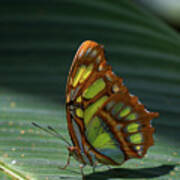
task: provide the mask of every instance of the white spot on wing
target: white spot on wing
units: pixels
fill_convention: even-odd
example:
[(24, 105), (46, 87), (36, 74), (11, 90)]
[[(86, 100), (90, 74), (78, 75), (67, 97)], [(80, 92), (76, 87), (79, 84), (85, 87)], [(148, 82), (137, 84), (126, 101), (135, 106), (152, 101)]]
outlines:
[(99, 55), (96, 59), (96, 63), (99, 64), (101, 60), (101, 56)]
[(97, 54), (97, 50), (93, 50), (91, 54), (91, 57), (95, 57)]
[(92, 48), (90, 48), (92, 47), (88, 48), (85, 54), (86, 56), (91, 52)]
[(112, 79), (109, 74), (105, 74), (106, 79), (112, 82)]
[(144, 110), (148, 113), (149, 113), (151, 112), (146, 109)]
[(81, 58), (84, 52), (84, 50), (82, 48), (78, 56), (80, 58)]
[(98, 68), (98, 71), (103, 71), (104, 69), (103, 65), (101, 63)]

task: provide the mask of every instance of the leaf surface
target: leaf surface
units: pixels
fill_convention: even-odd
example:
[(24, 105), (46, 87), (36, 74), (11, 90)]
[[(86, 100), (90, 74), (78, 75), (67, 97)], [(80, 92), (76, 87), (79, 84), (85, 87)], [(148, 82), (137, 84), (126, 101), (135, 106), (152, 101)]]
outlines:
[(35, 0), (27, 1), (15, 0), (0, 1), (0, 33), (2, 37), (0, 44), (1, 59), (0, 72), (0, 170), (1, 168), (0, 179), (5, 180), (9, 178), (5, 175), (8, 170), (12, 177), (19, 176), (18, 178), (24, 180), (57, 180), (61, 178), (70, 179), (82, 179), (77, 162), (73, 160), (67, 170), (61, 170), (57, 167), (61, 167), (65, 164), (67, 157), (67, 151), (64, 144), (58, 139), (33, 127), (31, 122), (35, 122), (45, 127), (50, 125), (60, 132), (69, 140), (66, 124), (65, 105), (65, 86), (68, 73), (75, 51), (82, 41), (89, 39), (105, 45), (108, 63), (112, 65), (113, 71), (123, 79), (130, 92), (138, 96), (142, 102), (150, 110), (160, 112), (160, 117), (151, 122), (156, 129), (154, 146), (150, 148), (146, 157), (141, 160), (131, 160), (116, 169), (109, 170), (105, 167), (99, 167), (93, 175), (90, 167), (84, 168), (88, 179), (141, 179), (180, 179), (180, 123), (179, 119), (180, 113), (180, 37), (175, 31), (149, 13), (144, 11), (128, 0), (114, 1), (103, 0), (97, 1), (93, 0), (89, 1), (77, 0), (47, 1)]

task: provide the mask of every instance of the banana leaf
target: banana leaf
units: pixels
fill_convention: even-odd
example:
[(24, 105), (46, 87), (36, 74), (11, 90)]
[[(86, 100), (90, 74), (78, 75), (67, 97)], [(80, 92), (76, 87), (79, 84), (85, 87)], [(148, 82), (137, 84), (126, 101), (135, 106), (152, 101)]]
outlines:
[(14, 179), (19, 180), (39, 180), (82, 179), (79, 168), (79, 163), (73, 158), (69, 167), (65, 170), (60, 169), (66, 162), (68, 154), (65, 144), (59, 139), (34, 127), (31, 122), (35, 122), (44, 127), (51, 126), (64, 135), (66, 139), (70, 141), (67, 128), (65, 105), (65, 88), (68, 72), (74, 55), (77, 48), (83, 41), (88, 39), (96, 41), (104, 45), (108, 62), (112, 67), (114, 72), (123, 79), (130, 92), (138, 96), (148, 109), (160, 113), (159, 118), (153, 120), (152, 124), (156, 129), (154, 146), (150, 148), (146, 156), (142, 159), (129, 160), (121, 166), (114, 167), (100, 166), (93, 174), (91, 167), (85, 167), (86, 179), (101, 179), (105, 180), (116, 179), (170, 179), (175, 180), (180, 178), (180, 84), (180, 35), (173, 29), (150, 13), (139, 7), (133, 1), (127, 0), (116, 1), (101, 0), (97, 1), (69, 0), (53, 0), (49, 1), (35, 0), (28, 1), (18, 0), (1, 0), (0, 5), (0, 52), (1, 56), (0, 65), (0, 180)]

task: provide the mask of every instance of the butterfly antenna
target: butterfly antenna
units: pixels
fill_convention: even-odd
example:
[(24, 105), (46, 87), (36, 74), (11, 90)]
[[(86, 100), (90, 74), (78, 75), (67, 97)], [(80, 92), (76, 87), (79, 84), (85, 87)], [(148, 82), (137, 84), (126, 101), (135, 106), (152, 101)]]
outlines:
[(63, 135), (62, 135), (53, 128), (54, 127), (48, 126), (48, 129), (52, 132), (53, 132), (60, 138), (70, 146), (72, 145), (65, 139)]
[(57, 137), (67, 144), (69, 146), (71, 146), (71, 144), (60, 134), (54, 129), (51, 127), (49, 125), (47, 129), (34, 122), (32, 122), (32, 125), (48, 133), (49, 134), (53, 135), (53, 136)]

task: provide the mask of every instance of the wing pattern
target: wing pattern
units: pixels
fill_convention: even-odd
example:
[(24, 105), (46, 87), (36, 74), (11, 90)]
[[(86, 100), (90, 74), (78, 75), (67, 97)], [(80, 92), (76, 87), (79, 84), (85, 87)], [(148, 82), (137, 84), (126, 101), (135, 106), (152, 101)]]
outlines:
[(146, 153), (148, 149), (153, 143), (153, 136), (154, 128), (152, 128), (151, 123), (152, 118), (157, 117), (159, 113), (155, 113), (147, 111), (136, 96), (130, 94), (127, 89), (123, 84), (122, 79), (115, 75), (112, 71), (111, 66), (106, 63), (103, 46), (93, 41), (85, 41), (78, 50), (75, 56), (69, 73), (66, 90), (66, 108), (69, 133), (74, 146), (78, 147), (78, 160), (83, 163), (93, 165), (99, 162), (105, 164), (110, 164), (114, 165), (121, 164), (125, 161), (131, 158), (142, 158)]

